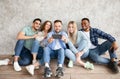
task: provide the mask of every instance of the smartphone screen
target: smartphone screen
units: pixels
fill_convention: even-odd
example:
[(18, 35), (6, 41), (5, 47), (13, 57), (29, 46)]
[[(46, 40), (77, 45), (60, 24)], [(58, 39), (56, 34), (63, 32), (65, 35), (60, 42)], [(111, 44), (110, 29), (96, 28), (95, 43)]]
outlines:
[(61, 39), (62, 37), (62, 35), (60, 34), (54, 34), (51, 36), (55, 39)]

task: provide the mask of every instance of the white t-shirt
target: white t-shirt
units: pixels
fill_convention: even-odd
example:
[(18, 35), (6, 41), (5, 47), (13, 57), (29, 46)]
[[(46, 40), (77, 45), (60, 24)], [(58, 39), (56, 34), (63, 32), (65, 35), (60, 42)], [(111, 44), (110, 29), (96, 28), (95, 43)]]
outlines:
[(93, 49), (97, 47), (91, 43), (90, 38), (90, 32), (85, 32), (84, 30), (83, 34), (84, 33), (88, 40), (89, 48), (89, 49)]
[(37, 35), (36, 40), (41, 41), (44, 39), (44, 32), (38, 32), (38, 37)]

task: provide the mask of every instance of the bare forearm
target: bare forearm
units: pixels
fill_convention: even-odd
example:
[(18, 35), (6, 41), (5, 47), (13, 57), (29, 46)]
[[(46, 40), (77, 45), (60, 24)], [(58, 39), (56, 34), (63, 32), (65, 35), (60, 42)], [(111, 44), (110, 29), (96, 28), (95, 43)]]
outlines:
[(33, 36), (18, 36), (17, 39), (20, 40), (32, 39), (35, 37)]
[(17, 39), (19, 40), (23, 40), (36, 38), (38, 35), (39, 34), (35, 34), (31, 36), (26, 36), (24, 32), (20, 32), (19, 34), (18, 32)]

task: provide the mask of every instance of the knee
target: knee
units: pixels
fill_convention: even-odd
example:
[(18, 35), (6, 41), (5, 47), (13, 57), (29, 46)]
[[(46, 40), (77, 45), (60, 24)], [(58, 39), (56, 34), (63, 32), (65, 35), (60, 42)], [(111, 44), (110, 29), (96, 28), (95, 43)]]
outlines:
[(71, 54), (71, 50), (67, 49), (65, 51), (65, 56), (67, 56)]
[(48, 47), (44, 47), (44, 55), (46, 55), (50, 54), (51, 49)]
[(106, 42), (106, 47), (107, 45), (109, 49), (110, 48), (112, 44), (110, 41), (106, 41), (105, 44)]
[(89, 55), (89, 51), (85, 52), (81, 57), (83, 60), (83, 58), (87, 58)]
[(64, 49), (62, 48), (60, 49), (59, 50), (59, 51), (64, 52)]
[(49, 51), (51, 49), (48, 47), (44, 47), (44, 51)]
[(58, 50), (61, 54), (64, 54), (65, 52), (63, 48), (62, 48)]
[(70, 50), (69, 49), (65, 49), (65, 55), (67, 55), (68, 54)]

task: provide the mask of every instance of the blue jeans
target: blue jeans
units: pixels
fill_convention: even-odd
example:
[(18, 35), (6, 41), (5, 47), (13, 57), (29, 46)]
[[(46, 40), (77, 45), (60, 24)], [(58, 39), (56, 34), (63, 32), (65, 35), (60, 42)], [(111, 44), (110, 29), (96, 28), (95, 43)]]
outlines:
[(50, 62), (50, 58), (57, 58), (58, 60), (58, 64), (63, 64), (64, 62), (64, 57), (65, 59), (64, 53), (64, 49), (63, 48), (56, 50), (52, 50), (51, 48), (47, 47), (45, 47), (44, 50), (44, 54), (43, 55), (44, 61), (45, 63), (49, 63)]
[(40, 46), (40, 42), (38, 40), (34, 40), (31, 51), (32, 54), (36, 53), (37, 55), (37, 59), (41, 59), (42, 56), (44, 51), (43, 52), (43, 47)]
[[(103, 42), (100, 46), (99, 44), (95, 49), (90, 49), (89, 51), (89, 55), (90, 59), (91, 59), (95, 62), (101, 64), (107, 64), (111, 61), (109, 60), (113, 58), (117, 58), (116, 54), (114, 53), (110, 50), (112, 43), (108, 41)], [(101, 57), (100, 55), (106, 54), (104, 53), (108, 50), (109, 51), (110, 59), (108, 58)]]
[[(76, 55), (69, 49), (65, 49), (65, 56), (74, 62), (76, 61)], [(88, 57), (89, 53), (90, 52), (85, 52), (81, 57), (80, 59), (83, 59)]]
[[(70, 49), (66, 49), (65, 52), (65, 56), (74, 62), (76, 61), (76, 56)], [(86, 43), (86, 41), (82, 41), (81, 43), (80, 41), (78, 48), (77, 49), (78, 51), (82, 51), (86, 46), (87, 41)], [(84, 53), (81, 57), (83, 59), (88, 57), (89, 53), (89, 51), (85, 52)]]
[[(24, 66), (28, 65), (32, 63), (33, 55), (32, 57), (31, 51), (24, 47), (24, 40), (18, 40), (16, 44), (15, 48), (14, 52), (15, 50), (15, 56), (19, 56), (20, 58), (18, 61), (20, 66)], [(37, 56), (38, 59), (41, 59), (43, 55), (43, 52), (40, 51), (44, 51), (40, 49), (42, 48), (39, 47), (38, 52), (39, 52)]]
[(40, 42), (38, 40), (34, 40), (32, 47), (31, 53), (32, 52), (33, 53), (37, 53), (39, 49), (40, 45)]
[(34, 40), (32, 47), (31, 53), (33, 54), (36, 53), (37, 54), (37, 58), (40, 64), (43, 65), (44, 64), (43, 53), (44, 52), (43, 47), (40, 46), (40, 41), (36, 40)]

